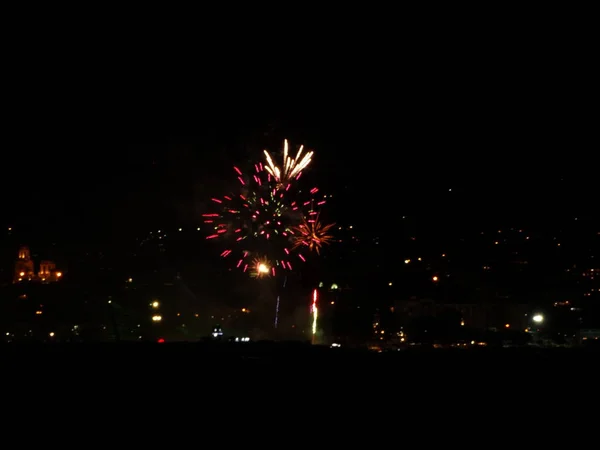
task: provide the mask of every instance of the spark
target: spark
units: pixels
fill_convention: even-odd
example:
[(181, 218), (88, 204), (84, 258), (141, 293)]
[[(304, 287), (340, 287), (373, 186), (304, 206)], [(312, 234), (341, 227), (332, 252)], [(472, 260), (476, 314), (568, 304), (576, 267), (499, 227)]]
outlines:
[(317, 213), (316, 219), (304, 219), (302, 224), (291, 229), (296, 233), (293, 238), (294, 248), (295, 249), (305, 246), (311, 251), (315, 251), (319, 255), (323, 245), (329, 245), (334, 237), (329, 233), (334, 224), (323, 225), (320, 221)]
[(272, 158), (268, 151), (264, 150), (267, 163), (265, 169), (269, 175), (273, 176), (279, 185), (286, 185), (286, 189), (290, 181), (295, 178), (299, 178), (300, 174), (310, 163), (314, 152), (311, 151), (303, 155), (302, 153), (304, 146), (301, 146), (295, 158), (291, 158), (288, 154), (289, 147), (287, 139), (284, 142), (283, 160), (281, 167), (274, 163)]

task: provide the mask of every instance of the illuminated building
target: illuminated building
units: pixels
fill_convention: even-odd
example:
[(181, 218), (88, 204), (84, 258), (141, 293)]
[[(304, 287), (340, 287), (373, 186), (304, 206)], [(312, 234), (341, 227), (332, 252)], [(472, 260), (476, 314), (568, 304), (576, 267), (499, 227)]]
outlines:
[(34, 263), (30, 256), (30, 252), (28, 247), (21, 247), (18, 253), (18, 257), (17, 261), (15, 265), (15, 272), (14, 281), (15, 283), (20, 281), (27, 280), (32, 280), (35, 276), (34, 267)]
[(18, 250), (18, 258), (15, 264), (15, 269), (13, 282), (16, 283), (27, 281), (40, 282), (45, 283), (58, 281), (62, 277), (62, 273), (56, 270), (56, 265), (53, 261), (43, 260), (40, 263), (40, 268), (38, 273), (36, 275), (34, 262), (31, 258), (29, 247), (23, 246)]
[(38, 276), (41, 281), (45, 281), (52, 278), (52, 275), (57, 273), (56, 270), (56, 265), (53, 261), (49, 261), (45, 260), (41, 261)]

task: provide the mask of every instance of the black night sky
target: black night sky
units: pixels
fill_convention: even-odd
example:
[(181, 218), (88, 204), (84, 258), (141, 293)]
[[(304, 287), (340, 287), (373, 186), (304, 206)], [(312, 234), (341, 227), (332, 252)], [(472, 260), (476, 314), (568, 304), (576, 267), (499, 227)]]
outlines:
[(335, 195), (335, 221), (352, 222), (393, 234), (398, 215), (423, 217), (423, 225), (435, 232), (435, 228), (459, 230), (488, 224), (524, 226), (528, 224), (555, 227), (575, 217), (593, 217), (596, 196), (593, 156), (581, 119), (566, 102), (558, 103), (540, 94), (529, 100), (529, 108), (514, 106), (524, 90), (511, 93), (486, 93), (486, 99), (464, 93), (454, 98), (438, 98), (432, 93), (424, 104), (407, 103), (405, 99), (390, 96), (388, 101), (357, 102), (355, 107), (343, 104), (314, 114), (312, 108), (300, 109), (291, 117), (274, 113), (272, 117), (257, 119), (255, 115), (230, 115), (186, 121), (186, 132), (176, 136), (158, 135), (148, 128), (141, 134), (102, 133), (96, 128), (73, 135), (51, 119), (35, 136), (9, 135), (2, 186), (5, 194), (4, 221), (35, 233), (45, 232), (69, 239), (94, 239), (164, 226), (193, 223), (204, 201), (231, 176), (231, 166), (260, 158), (263, 147), (278, 151), (285, 136), (295, 145), (303, 143), (317, 152), (309, 174), (321, 188)]

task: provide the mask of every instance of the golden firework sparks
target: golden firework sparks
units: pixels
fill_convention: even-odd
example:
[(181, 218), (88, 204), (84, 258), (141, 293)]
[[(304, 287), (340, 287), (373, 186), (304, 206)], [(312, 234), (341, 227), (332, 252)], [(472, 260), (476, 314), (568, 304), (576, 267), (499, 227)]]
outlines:
[(303, 155), (303, 146), (300, 146), (295, 158), (291, 158), (288, 154), (289, 148), (287, 138), (284, 142), (284, 146), (283, 161), (281, 167), (274, 163), (272, 158), (266, 149), (264, 152), (267, 163), (265, 169), (270, 175), (274, 177), (277, 182), (285, 185), (295, 178), (299, 177), (300, 173), (310, 164), (314, 152), (311, 151)]
[(318, 216), (315, 219), (309, 220), (304, 219), (302, 224), (293, 228), (294, 236), (294, 248), (298, 248), (304, 246), (308, 247), (310, 251), (315, 251), (318, 255), (323, 245), (329, 245), (334, 237), (329, 233), (334, 224), (329, 224), (325, 225), (321, 223)]

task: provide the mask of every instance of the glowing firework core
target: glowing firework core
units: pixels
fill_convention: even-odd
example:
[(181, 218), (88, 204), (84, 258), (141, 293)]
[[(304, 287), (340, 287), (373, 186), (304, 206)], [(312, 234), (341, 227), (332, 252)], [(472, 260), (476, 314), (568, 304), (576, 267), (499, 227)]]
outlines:
[(270, 261), (264, 257), (262, 258), (256, 258), (252, 261), (250, 274), (252, 277), (259, 278), (267, 277), (276, 275), (275, 267), (273, 267)]

